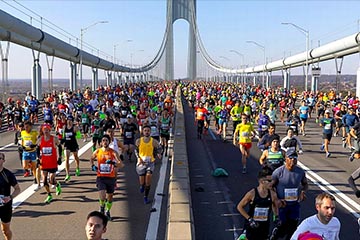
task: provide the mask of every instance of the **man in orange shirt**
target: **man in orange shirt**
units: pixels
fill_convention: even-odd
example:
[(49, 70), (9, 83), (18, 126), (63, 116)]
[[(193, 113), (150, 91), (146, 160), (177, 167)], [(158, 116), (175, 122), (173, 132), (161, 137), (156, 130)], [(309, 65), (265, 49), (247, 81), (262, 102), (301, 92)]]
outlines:
[(201, 139), (204, 127), (206, 123), (205, 118), (206, 120), (206, 115), (208, 114), (208, 110), (204, 107), (203, 108), (203, 103), (200, 102), (198, 106), (198, 107), (195, 108), (195, 124), (197, 121), (197, 138), (200, 139)]
[[(97, 172), (97, 176), (96, 183), (99, 193), (100, 212), (104, 214), (106, 209), (106, 215), (110, 221), (111, 219), (110, 211), (112, 206), (113, 200), (113, 194), (115, 189), (116, 177), (115, 170), (124, 167), (123, 163), (120, 159), (119, 154), (114, 150), (109, 147), (111, 139), (109, 135), (105, 134), (101, 139), (101, 143), (102, 147), (95, 150), (90, 160), (92, 170)], [(97, 165), (93, 164), (96, 159), (97, 161)]]

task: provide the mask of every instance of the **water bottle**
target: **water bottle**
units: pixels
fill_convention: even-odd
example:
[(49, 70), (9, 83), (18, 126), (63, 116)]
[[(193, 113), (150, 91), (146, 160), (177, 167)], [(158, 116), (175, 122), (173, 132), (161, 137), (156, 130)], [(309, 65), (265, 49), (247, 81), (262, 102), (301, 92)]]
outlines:
[(237, 240), (246, 240), (247, 239), (246, 236), (246, 230), (244, 230), (242, 234), (241, 234)]

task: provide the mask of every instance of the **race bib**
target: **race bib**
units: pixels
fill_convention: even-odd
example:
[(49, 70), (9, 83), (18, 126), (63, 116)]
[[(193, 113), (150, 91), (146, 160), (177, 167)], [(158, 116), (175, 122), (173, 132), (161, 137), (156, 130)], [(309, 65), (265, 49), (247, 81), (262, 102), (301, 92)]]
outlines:
[(100, 174), (107, 174), (111, 173), (113, 165), (111, 164), (101, 163), (100, 166), (99, 171), (100, 169)]
[(156, 126), (151, 126), (151, 134), (156, 134), (158, 131)]
[(125, 137), (128, 138), (132, 138), (132, 132), (125, 132)]
[(306, 110), (302, 110), (301, 113), (303, 114), (307, 114), (307, 111)]
[(59, 130), (59, 134), (61, 134), (62, 135), (64, 130), (61, 128)]
[(151, 159), (151, 157), (149, 156), (144, 156), (146, 157), (142, 157), (143, 162), (147, 164), (148, 163), (150, 163)]
[(84, 123), (82, 124), (87, 123), (87, 118), (82, 118), (82, 123)]
[(29, 147), (33, 144), (31, 140), (25, 140), (24, 142), (25, 146)]
[(284, 191), (284, 196), (286, 201), (297, 201), (298, 199), (298, 189), (296, 188), (285, 188)]
[(249, 136), (249, 132), (242, 132), (242, 137), (248, 137)]
[(255, 207), (254, 212), (253, 220), (254, 219), (256, 221), (267, 221), (268, 219), (269, 208), (265, 208)]
[(45, 156), (51, 156), (52, 154), (52, 147), (43, 147), (42, 150), (42, 154)]
[(127, 114), (127, 111), (123, 110), (122, 112), (121, 110), (121, 113), (123, 116)]
[(262, 131), (266, 131), (268, 128), (268, 126), (266, 125), (262, 125), (261, 127)]
[(168, 129), (168, 124), (163, 124), (161, 125), (162, 129)]
[(72, 132), (66, 132), (65, 135), (66, 140), (70, 140), (73, 134)]
[(331, 124), (325, 124), (324, 129), (329, 130), (331, 129)]

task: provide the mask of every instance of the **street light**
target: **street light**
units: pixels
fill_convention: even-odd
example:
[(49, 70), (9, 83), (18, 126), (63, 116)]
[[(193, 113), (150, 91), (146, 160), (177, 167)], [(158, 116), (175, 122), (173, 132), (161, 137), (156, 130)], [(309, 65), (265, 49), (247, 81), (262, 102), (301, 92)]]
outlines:
[[(241, 63), (240, 68), (243, 68), (244, 63), (245, 65), (244, 60), (244, 55), (235, 50), (231, 49), (232, 50), (228, 50), (233, 53), (234, 53), (242, 58), (242, 65)], [(242, 79), (242, 75), (240, 72), (240, 81)]]
[(114, 44), (114, 63), (116, 63), (116, 52), (117, 46), (122, 45), (126, 43), (129, 43), (133, 41), (132, 39), (128, 39), (126, 40), (121, 44)]
[(306, 39), (306, 67), (305, 84), (305, 91), (309, 90), (308, 89), (308, 60), (309, 42), (309, 31), (304, 29), (293, 23), (289, 22), (281, 23), (281, 24), (286, 25), (290, 25), (294, 27), (298, 30), (305, 35)]
[(246, 41), (246, 43), (252, 43), (254, 44), (263, 50), (264, 65), (263, 70), (262, 83), (263, 88), (265, 84), (265, 73), (266, 57), (265, 46), (261, 45), (258, 43), (254, 41)]
[(107, 23), (109, 22), (107, 21), (98, 21), (84, 28), (81, 28), (80, 37), (80, 68), (80, 88), (82, 88), (82, 73), (83, 57), (83, 36), (86, 31), (90, 28), (98, 24)]

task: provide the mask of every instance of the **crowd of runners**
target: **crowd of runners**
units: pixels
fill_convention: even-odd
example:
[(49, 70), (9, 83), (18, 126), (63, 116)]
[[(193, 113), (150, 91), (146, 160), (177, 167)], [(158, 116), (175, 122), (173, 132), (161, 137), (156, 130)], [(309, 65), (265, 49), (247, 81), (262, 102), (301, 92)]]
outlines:
[[(309, 231), (320, 236), (310, 239), (339, 239), (340, 223), (334, 216), (335, 208), (335, 198), (328, 194), (319, 195), (316, 199), (317, 221), (312, 220), (311, 224), (298, 226), (300, 217), (300, 202), (305, 199), (308, 186), (304, 170), (297, 166), (298, 155), (304, 154), (300, 136), (307, 138), (307, 130), (306, 125), (308, 121), (314, 121), (321, 128), (323, 141), (320, 148), (324, 153), (325, 159), (331, 157), (330, 142), (333, 137), (341, 137), (343, 148), (347, 148), (350, 162), (360, 157), (359, 141), (360, 137), (360, 103), (359, 98), (350, 93), (344, 96), (332, 90), (328, 92), (298, 92), (294, 89), (288, 90), (280, 88), (264, 89), (259, 86), (237, 85), (226, 83), (203, 83), (196, 82), (188, 84), (182, 88), (183, 93), (194, 112), (194, 119), (197, 126), (197, 138), (201, 139), (208, 133), (211, 125), (222, 142), (231, 141), (241, 151), (242, 173), (247, 174), (246, 166), (253, 143), (257, 141), (257, 146), (262, 152), (259, 161), (258, 185), (244, 196), (238, 205), (238, 210), (245, 219), (245, 231), (239, 239), (308, 239), (303, 232)], [(348, 179), (350, 185), (357, 197), (360, 197), (360, 191), (356, 186), (355, 181), (360, 178), (360, 167)], [(282, 137), (274, 131), (279, 124), (287, 126), (286, 135)], [(249, 204), (249, 212), (243, 209)], [(232, 131), (227, 131), (227, 127), (232, 126)], [(272, 213), (273, 221), (269, 221)], [(269, 232), (272, 225), (273, 231)]]
[[(197, 139), (203, 139), (212, 125), (222, 142), (230, 141), (239, 148), (242, 158), (242, 174), (247, 174), (247, 162), (255, 137), (258, 141), (256, 146), (263, 151), (259, 159), (260, 170), (258, 176), (258, 185), (244, 196), (238, 206), (238, 211), (247, 219), (245, 226), (247, 239), (266, 239), (270, 235), (274, 240), (280, 237), (296, 239), (302, 232), (296, 231), (300, 212), (300, 203), (304, 198), (308, 187), (304, 170), (297, 166), (298, 155), (304, 153), (299, 135), (306, 137), (306, 121), (315, 121), (322, 129), (324, 141), (321, 148), (326, 158), (332, 156), (329, 145), (333, 137), (341, 137), (343, 147), (349, 149), (349, 161), (360, 158), (360, 132), (359, 113), (360, 101), (350, 93), (344, 97), (334, 91), (311, 93), (279, 88), (264, 89), (259, 86), (242, 85), (227, 83), (193, 82), (163, 82), (161, 83), (138, 83), (126, 84), (114, 87), (99, 87), (95, 92), (88, 89), (76, 92), (64, 91), (46, 94), (40, 103), (30, 92), (24, 99), (15, 99), (9, 98), (5, 104), (0, 103), (0, 119), (6, 118), (8, 130), (14, 130), (15, 137), (14, 141), (18, 146), (19, 156), (24, 170), (23, 177), (34, 177), (35, 190), (44, 187), (47, 193), (46, 204), (53, 200), (52, 188), (57, 196), (62, 193), (60, 181), (56, 180), (56, 172), (60, 164), (65, 161), (65, 175), (64, 182), (68, 182), (73, 175), (80, 176), (81, 172), (78, 154), (79, 146), (78, 141), (91, 141), (93, 153), (89, 162), (90, 168), (98, 174), (96, 182), (99, 193), (100, 212), (112, 220), (110, 215), (118, 170), (124, 166), (124, 162), (136, 160), (136, 170), (139, 177), (139, 190), (144, 196), (143, 202), (148, 205), (152, 174), (154, 170), (156, 159), (168, 154), (168, 142), (173, 125), (174, 107), (174, 95), (176, 87), (180, 87), (189, 107), (194, 110), (194, 120), (197, 125)], [(317, 233), (328, 239), (338, 239), (340, 223), (333, 215), (335, 210), (335, 199), (330, 195), (320, 195), (316, 201), (319, 221)], [(360, 177), (360, 170), (356, 170), (349, 178), (349, 182), (358, 198), (360, 193), (354, 182)], [(285, 136), (281, 138), (276, 132), (276, 125), (285, 124), (288, 128)], [(75, 160), (75, 168), (72, 172), (69, 162), (71, 154)], [(45, 122), (37, 129), (39, 112)], [(250, 205), (250, 211), (243, 210), (246, 205)], [(231, 123), (233, 131), (229, 134), (228, 128)], [(274, 231), (270, 234), (270, 225), (274, 225)], [(121, 137), (117, 138), (115, 133), (119, 133)], [(269, 218), (272, 211), (273, 221)], [(296, 238), (290, 237), (297, 232)]]

